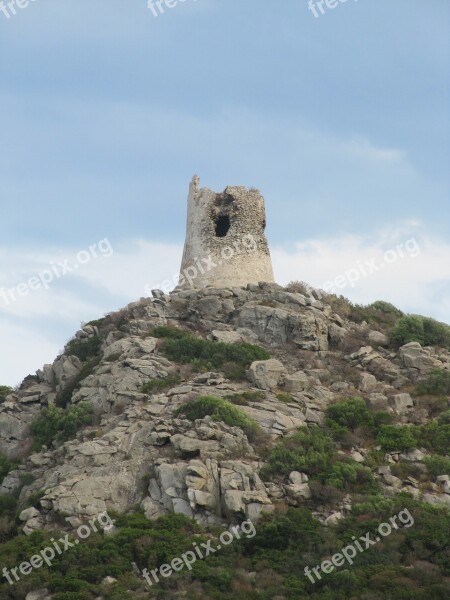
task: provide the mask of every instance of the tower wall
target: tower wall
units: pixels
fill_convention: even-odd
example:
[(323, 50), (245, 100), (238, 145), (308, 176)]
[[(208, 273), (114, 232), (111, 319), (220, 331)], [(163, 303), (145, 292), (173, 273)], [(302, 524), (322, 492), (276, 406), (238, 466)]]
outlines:
[(227, 187), (223, 193), (216, 193), (206, 188), (199, 188), (199, 178), (195, 176), (191, 182), (189, 192), (186, 237), (180, 275), (179, 289), (202, 288), (209, 285), (215, 287), (241, 287), (250, 283), (273, 282), (274, 278), (269, 248), (265, 235), (266, 220), (264, 199), (258, 190), (241, 187)]

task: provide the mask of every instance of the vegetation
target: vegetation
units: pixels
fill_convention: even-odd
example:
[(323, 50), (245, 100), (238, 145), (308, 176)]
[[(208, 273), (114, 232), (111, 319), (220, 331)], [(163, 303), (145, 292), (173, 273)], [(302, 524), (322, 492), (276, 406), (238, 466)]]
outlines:
[(301, 428), (293, 435), (285, 438), (274, 447), (269, 455), (267, 463), (261, 470), (261, 477), (265, 480), (269, 480), (275, 476), (287, 476), (293, 471), (305, 472), (312, 481), (316, 481), (323, 485), (346, 491), (357, 491), (361, 489), (376, 491), (377, 487), (370, 468), (362, 466), (351, 459), (337, 455), (334, 441), (327, 431), (317, 428)]
[(244, 392), (232, 394), (225, 396), (225, 399), (236, 405), (246, 405), (250, 402), (258, 402), (264, 399), (266, 396), (265, 392), (261, 391), (244, 391)]
[(98, 356), (101, 346), (101, 340), (98, 336), (94, 336), (84, 340), (71, 340), (67, 345), (66, 354), (77, 357), (83, 362), (91, 358)]
[(293, 402), (293, 397), (289, 393), (283, 392), (281, 392), (276, 394), (276, 398), (281, 402), (289, 403)]
[(251, 439), (260, 429), (258, 424), (247, 416), (242, 410), (225, 399), (212, 396), (204, 396), (188, 402), (183, 405), (174, 412), (175, 416), (183, 415), (188, 419), (192, 421), (203, 418), (206, 416), (211, 416), (213, 420), (224, 423), (230, 426), (240, 427)]
[[(279, 595), (289, 600), (345, 600), (349, 598), (369, 600), (384, 598), (391, 600), (445, 600), (450, 595), (450, 557), (448, 553), (450, 522), (450, 514), (448, 510), (416, 501), (406, 494), (392, 499), (369, 495), (353, 506), (352, 513), (335, 527), (324, 527), (307, 508), (290, 508), (284, 513), (277, 513), (258, 523), (255, 536), (243, 536), (227, 547), (195, 563), (191, 571), (185, 569), (152, 586), (152, 596), (167, 600), (182, 592), (194, 600), (213, 598), (217, 600), (271, 600)], [(170, 515), (151, 522), (140, 513), (116, 517), (117, 534), (96, 533), (61, 555), (56, 555), (51, 568), (44, 566), (10, 586), (3, 577), (0, 583), (0, 596), (6, 600), (23, 600), (29, 591), (47, 587), (55, 600), (93, 600), (100, 595), (107, 600), (147, 598), (149, 589), (144, 580), (133, 573), (130, 566), (134, 561), (141, 571), (154, 569), (191, 549), (193, 541), (199, 545), (211, 539), (211, 548), (217, 548), (220, 529), (205, 530), (183, 515)], [(406, 509), (413, 520), (413, 527), (403, 526), (364, 552), (357, 554), (352, 565), (346, 564), (312, 584), (304, 573), (305, 566), (312, 567), (329, 558), (348, 544), (369, 532), (374, 539), (379, 524)], [(10, 570), (48, 545), (51, 537), (57, 539), (62, 536), (56, 532), (37, 532), (30, 536), (19, 536), (0, 545), (0, 562)], [(102, 586), (101, 581), (107, 576), (115, 577), (119, 582), (110, 586)]]
[(170, 360), (184, 364), (192, 364), (195, 369), (204, 371), (216, 369), (222, 369), (228, 378), (235, 380), (244, 379), (246, 370), (253, 361), (270, 359), (270, 355), (262, 348), (255, 345), (243, 343), (229, 344), (202, 339), (181, 330), (171, 327), (159, 327), (152, 331), (152, 335), (163, 338), (161, 352)]
[(186, 337), (189, 333), (176, 327), (170, 326), (158, 326), (152, 330), (151, 335), (156, 338), (179, 339)]
[[(342, 295), (330, 294), (320, 289), (319, 294), (320, 300), (331, 306), (333, 310), (341, 316), (356, 323), (361, 323), (365, 321), (374, 328), (387, 333), (395, 326), (399, 318), (403, 317), (403, 313), (389, 302), (381, 301), (376, 301), (369, 305), (362, 305), (354, 304)], [(290, 283), (286, 288), (287, 291), (300, 293), (306, 296), (311, 296), (311, 288), (304, 282), (295, 281)]]
[(181, 376), (178, 374), (173, 374), (163, 378), (156, 378), (149, 381), (144, 384), (141, 389), (142, 393), (148, 394), (152, 394), (165, 391), (181, 383)]
[(427, 395), (446, 396), (450, 395), (450, 371), (438, 369), (431, 372), (426, 379), (420, 382), (416, 387), (414, 391), (414, 395)]
[(424, 448), (436, 454), (444, 456), (450, 453), (450, 424), (437, 420), (421, 426), (407, 425), (385, 425), (380, 427), (376, 440), (384, 451), (401, 451), (406, 452), (415, 448)]
[(16, 467), (17, 463), (8, 459), (4, 454), (0, 452), (0, 483), (1, 483), (8, 473)]
[(381, 446), (383, 450), (388, 452), (393, 451), (399, 451), (406, 452), (417, 447), (418, 441), (417, 428), (413, 426), (401, 425), (402, 426), (390, 425), (382, 426), (377, 436), (377, 443)]
[(433, 455), (426, 458), (423, 461), (427, 467), (429, 473), (435, 477), (442, 475), (450, 475), (450, 458), (442, 456), (437, 455)]
[(327, 423), (331, 428), (342, 427), (354, 431), (358, 427), (365, 426), (372, 427), (374, 424), (374, 418), (368, 409), (363, 399), (358, 397), (353, 397), (330, 406), (326, 410)]
[(0, 403), (4, 402), (5, 398), (14, 391), (13, 388), (12, 388), (8, 386), (0, 385)]
[(31, 432), (34, 437), (33, 446), (33, 450), (39, 451), (43, 445), (49, 446), (54, 442), (63, 442), (73, 438), (81, 427), (92, 423), (92, 418), (93, 412), (92, 407), (87, 403), (81, 402), (65, 409), (55, 406), (50, 406), (42, 410), (40, 414), (37, 418), (31, 425)]
[(430, 318), (417, 315), (408, 315), (400, 318), (391, 334), (391, 338), (394, 344), (401, 346), (410, 342), (417, 342), (424, 346), (437, 346), (450, 349), (450, 326)]

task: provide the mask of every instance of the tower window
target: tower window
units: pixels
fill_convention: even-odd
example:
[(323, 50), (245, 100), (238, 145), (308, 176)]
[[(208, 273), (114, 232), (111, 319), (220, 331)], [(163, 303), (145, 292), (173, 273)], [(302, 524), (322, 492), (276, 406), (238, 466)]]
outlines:
[(227, 215), (222, 215), (217, 218), (216, 223), (216, 230), (215, 228), (216, 237), (225, 237), (227, 234), (229, 230), (231, 225), (229, 216)]

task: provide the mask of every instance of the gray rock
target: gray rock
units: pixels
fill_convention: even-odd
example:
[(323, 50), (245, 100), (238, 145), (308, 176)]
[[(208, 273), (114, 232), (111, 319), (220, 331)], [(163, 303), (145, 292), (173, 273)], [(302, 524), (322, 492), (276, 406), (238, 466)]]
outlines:
[(256, 361), (252, 363), (247, 373), (248, 378), (257, 388), (269, 390), (276, 388), (280, 382), (285, 372), (285, 367), (281, 362), (275, 359), (270, 359), (263, 361)]
[(298, 371), (291, 375), (287, 375), (285, 378), (285, 384), (284, 386), (287, 392), (294, 393), (303, 391), (309, 387), (309, 381), (307, 375), (302, 371)]
[(39, 590), (33, 591), (28, 593), (25, 599), (26, 600), (45, 600), (46, 598), (49, 594), (49, 590), (44, 588)]
[(402, 414), (406, 413), (409, 409), (413, 407), (413, 401), (409, 393), (402, 393), (401, 394), (397, 394), (393, 396), (392, 400), (394, 409), (397, 414)]

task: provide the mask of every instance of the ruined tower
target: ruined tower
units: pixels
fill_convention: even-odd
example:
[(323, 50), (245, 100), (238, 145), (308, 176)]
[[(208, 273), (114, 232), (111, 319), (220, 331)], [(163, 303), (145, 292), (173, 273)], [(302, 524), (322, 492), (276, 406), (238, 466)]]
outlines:
[(268, 245), (265, 235), (266, 220), (264, 199), (258, 190), (241, 187), (227, 187), (222, 194), (206, 188), (199, 188), (199, 178), (195, 175), (189, 188), (186, 237), (180, 273), (179, 289), (202, 288), (208, 286), (219, 287), (242, 287), (249, 283), (270, 282), (274, 281), (271, 259)]

